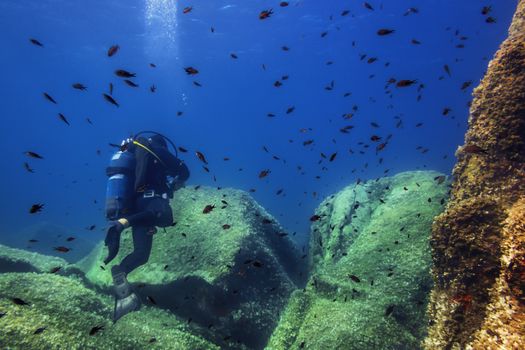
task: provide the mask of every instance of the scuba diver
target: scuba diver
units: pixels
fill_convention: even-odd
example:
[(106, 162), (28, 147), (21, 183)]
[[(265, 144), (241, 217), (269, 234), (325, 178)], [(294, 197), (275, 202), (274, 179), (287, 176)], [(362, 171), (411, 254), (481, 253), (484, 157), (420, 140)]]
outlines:
[[(121, 232), (131, 226), (134, 250), (119, 263), (111, 268), (115, 294), (114, 322), (128, 313), (140, 309), (140, 301), (137, 295), (131, 289), (126, 277), (130, 272), (148, 261), (152, 246), (153, 236), (156, 232), (156, 226), (165, 227), (173, 225), (172, 211), (169, 201), (173, 196), (173, 192), (182, 187), (189, 176), (189, 171), (187, 167), (177, 156), (177, 148), (167, 137), (155, 132), (145, 131), (139, 133), (132, 138), (123, 140), (119, 150), (114, 154), (106, 171), (108, 178), (106, 201), (106, 218), (110, 221), (106, 233), (105, 244), (108, 248), (108, 257), (103, 261), (106, 265), (118, 255)], [(170, 143), (175, 151), (175, 155), (170, 152), (166, 140)], [(149, 137), (140, 136), (144, 134), (154, 134)]]

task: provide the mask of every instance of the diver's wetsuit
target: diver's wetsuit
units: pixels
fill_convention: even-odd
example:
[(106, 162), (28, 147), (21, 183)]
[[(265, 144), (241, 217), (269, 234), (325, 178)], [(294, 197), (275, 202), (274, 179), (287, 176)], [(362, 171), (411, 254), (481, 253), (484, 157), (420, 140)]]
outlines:
[[(147, 262), (151, 251), (153, 234), (157, 231), (155, 226), (167, 227), (173, 224), (172, 212), (167, 194), (170, 190), (167, 184), (167, 176), (176, 177), (180, 186), (189, 178), (189, 170), (185, 164), (169, 152), (163, 138), (154, 136), (149, 140), (142, 138), (136, 140), (141, 144), (145, 145), (157, 155), (159, 159), (146, 150), (138, 146), (135, 149), (136, 168), (135, 173), (135, 183), (134, 187), (136, 195), (134, 213), (125, 217), (132, 228), (134, 250), (122, 260), (120, 264), (111, 268), (114, 273), (123, 272), (127, 275), (133, 270)], [(107, 234), (106, 241), (109, 252), (107, 261), (115, 257), (119, 250), (120, 232), (114, 238)]]

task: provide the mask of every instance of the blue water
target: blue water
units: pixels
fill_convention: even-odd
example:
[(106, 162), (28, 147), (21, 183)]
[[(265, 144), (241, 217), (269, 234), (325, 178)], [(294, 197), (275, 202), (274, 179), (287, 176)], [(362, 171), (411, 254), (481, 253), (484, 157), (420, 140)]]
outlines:
[[(463, 142), (472, 90), (482, 77), (489, 61), (506, 34), (517, 1), (440, 0), (412, 1), (370, 1), (375, 11), (366, 10), (361, 1), (290, 1), (289, 7), (279, 7), (279, 1), (256, 1), (92, 0), (1, 0), (0, 5), (1, 76), (0, 95), (2, 170), (0, 177), (1, 242), (22, 246), (37, 226), (45, 223), (61, 226), (69, 233), (94, 241), (102, 239), (104, 222), (105, 167), (114, 149), (108, 146), (142, 129), (161, 131), (190, 152), (179, 154), (192, 171), (188, 184), (255, 189), (253, 196), (292, 233), (300, 245), (307, 241), (310, 215), (324, 197), (359, 179), (372, 179), (406, 170), (431, 169), (451, 174), (456, 148)], [(130, 87), (112, 73), (119, 68), (136, 73), (138, 88)], [(391, 85), (391, 96), (385, 93), (385, 84), (389, 78), (417, 80), (415, 86), (400, 88)], [(119, 109), (102, 99), (110, 82), (114, 84), (113, 97), (121, 104)], [(496, 23), (487, 24), (480, 8), (490, 4)], [(206, 172), (193, 152), (205, 153), (211, 173)], [(43, 211), (33, 215), (27, 212), (33, 203), (45, 203)], [(274, 15), (259, 21), (259, 12), (273, 7)], [(396, 30), (392, 35), (378, 36), (375, 32), (383, 27)], [(107, 57), (107, 49), (117, 43), (121, 48), (115, 56)], [(392, 134), (387, 146), (376, 155), (376, 146)], [(43, 161), (26, 157), (24, 151), (39, 152)], [(78, 82), (87, 86), (86, 93), (73, 89), (70, 85)], [(189, 77), (182, 68), (192, 66), (200, 73)], [(41, 95), (47, 91), (59, 104), (53, 105)], [(267, 168), (272, 173), (261, 181), (257, 174)], [(70, 127), (57, 118), (59, 111), (69, 119)], [(346, 125), (355, 126), (347, 135), (338, 130)], [(45, 47), (32, 46), (28, 38), (38, 39)], [(416, 7), (420, 12), (402, 16), (409, 7)], [(338, 152), (333, 162), (321, 157), (321, 152), (328, 156)], [(461, 85), (470, 80), (473, 84), (462, 92)], [(372, 134), (383, 138), (380, 142), (369, 141)], [(351, 120), (342, 119), (344, 113), (355, 113)], [(26, 161), (35, 172), (30, 174), (23, 166)], [(451, 77), (442, 69), (446, 63), (451, 69)], [(185, 6), (193, 6), (192, 12), (182, 14)], [(315, 140), (311, 146), (303, 146), (304, 140)], [(288, 115), (284, 112), (293, 105), (296, 109)], [(154, 94), (148, 88), (153, 84), (158, 88)], [(367, 63), (369, 57), (377, 57), (377, 62)], [(96, 223), (94, 232), (84, 229)], [(284, 84), (274, 88), (276, 79)], [(333, 90), (324, 89), (333, 81)], [(444, 117), (443, 108), (452, 110)], [(424, 154), (418, 146), (429, 149)], [(421, 45), (410, 43), (415, 38)]]

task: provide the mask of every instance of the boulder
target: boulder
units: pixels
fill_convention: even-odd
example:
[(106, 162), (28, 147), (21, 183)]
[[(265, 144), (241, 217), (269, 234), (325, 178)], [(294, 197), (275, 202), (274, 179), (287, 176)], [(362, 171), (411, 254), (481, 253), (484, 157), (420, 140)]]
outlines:
[(65, 260), (60, 258), (41, 254), (34, 252), (30, 252), (25, 250), (8, 247), (9, 246), (0, 245), (0, 273), (7, 272), (49, 272), (56, 268), (60, 268), (61, 269), (68, 264)]
[(432, 281), (430, 273), (431, 259), (429, 240), (433, 218), (442, 211), (447, 197), (449, 181), (444, 175), (436, 172), (403, 172), (395, 176), (351, 185), (322, 202), (313, 217), (309, 259), (311, 274), (306, 288), (294, 292), (268, 344), (267, 349), (303, 348), (308, 349), (417, 349), (425, 335), (427, 322), (425, 310)]
[[(276, 324), (279, 314), (285, 305), (291, 292), (300, 286), (306, 275), (306, 263), (287, 234), (274, 219), (245, 192), (231, 189), (215, 189), (197, 186), (176, 191), (172, 205), (175, 224), (165, 230), (161, 229), (155, 234), (151, 255), (148, 262), (131, 273), (128, 278), (146, 305), (151, 305), (151, 297), (155, 302), (157, 307), (166, 309), (189, 320), (193, 324), (209, 329), (207, 337), (222, 347), (225, 339), (256, 349), (263, 347)], [(88, 256), (78, 264), (90, 282), (103, 290), (108, 289), (111, 283), (110, 268), (133, 250), (131, 235), (125, 231), (122, 235), (119, 255), (110, 265), (104, 266), (102, 262), (108, 250), (101, 244)], [(203, 212), (207, 206), (213, 209), (208, 213)]]
[(114, 325), (111, 319), (113, 300), (110, 296), (99, 294), (86, 288), (78, 279), (51, 274), (23, 273), (2, 273), (0, 277), (0, 348), (5, 349), (159, 349), (215, 350), (219, 348), (191, 331), (186, 321), (162, 310), (145, 306), (140, 310), (125, 316)]

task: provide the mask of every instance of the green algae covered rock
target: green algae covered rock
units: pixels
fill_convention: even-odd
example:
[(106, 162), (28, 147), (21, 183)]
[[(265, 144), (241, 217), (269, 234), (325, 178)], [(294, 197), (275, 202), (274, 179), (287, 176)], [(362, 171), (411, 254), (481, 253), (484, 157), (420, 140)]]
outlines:
[(64, 259), (57, 257), (50, 256), (24, 250), (8, 247), (0, 244), (0, 273), (5, 272), (47, 272), (58, 267), (61, 268), (69, 264)]
[[(147, 296), (154, 298), (157, 307), (169, 310), (180, 316), (191, 320), (192, 324), (213, 329), (207, 335), (216, 343), (224, 346), (223, 339), (231, 339), (252, 348), (262, 348), (276, 324), (279, 314), (284, 307), (290, 294), (305, 279), (307, 266), (295, 246), (277, 222), (245, 192), (231, 189), (185, 188), (176, 192), (172, 205), (175, 225), (165, 230), (161, 229), (155, 234), (150, 260), (127, 277), (145, 303), (151, 305)], [(132, 240), (128, 229), (122, 235), (120, 253), (110, 265), (104, 267), (102, 261), (107, 254), (106, 248), (101, 243), (78, 265), (86, 274), (87, 279), (102, 290), (107, 289), (111, 282), (110, 267), (132, 251)], [(206, 206), (214, 206), (210, 213), (203, 213)]]
[(267, 349), (303, 348), (308, 349), (418, 349), (426, 331), (425, 309), (432, 284), (430, 273), (431, 259), (429, 240), (433, 218), (442, 211), (447, 197), (449, 183), (443, 175), (435, 172), (405, 172), (392, 177), (351, 185), (322, 202), (316, 213), (320, 219), (312, 225), (310, 244), (311, 275), (306, 288), (294, 292), (268, 344)]
[(149, 307), (144, 307), (139, 311), (127, 315), (114, 325), (111, 319), (113, 300), (108, 295), (98, 294), (87, 288), (77, 279), (50, 274), (24, 273), (2, 273), (0, 277), (0, 316), (0, 348), (5, 349), (190, 349), (220, 349), (197, 335), (191, 333), (186, 322), (164, 311)]

